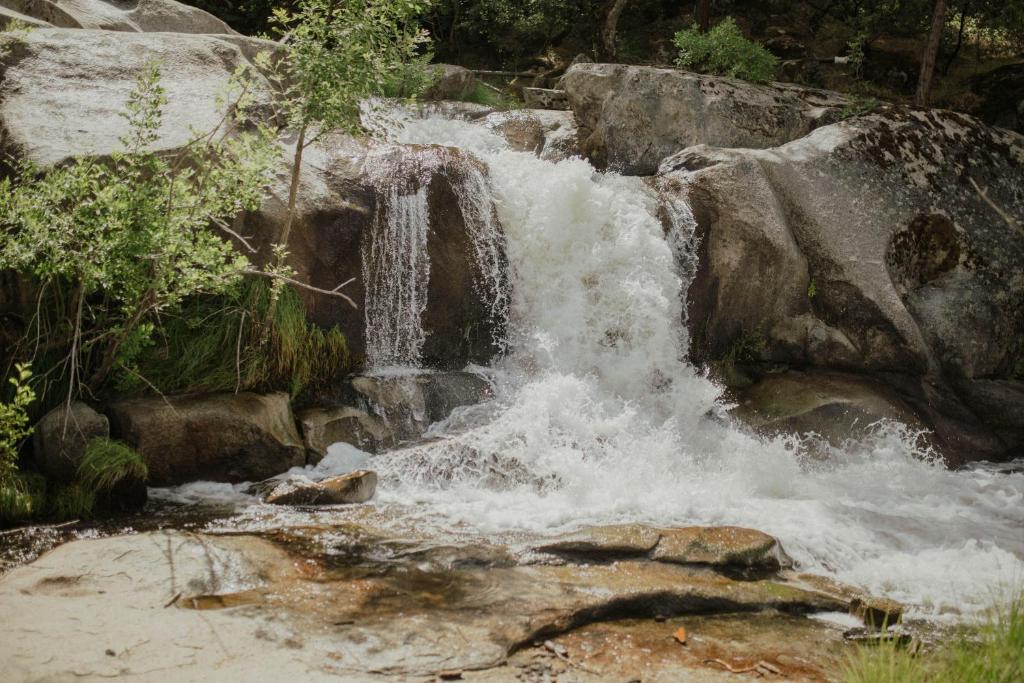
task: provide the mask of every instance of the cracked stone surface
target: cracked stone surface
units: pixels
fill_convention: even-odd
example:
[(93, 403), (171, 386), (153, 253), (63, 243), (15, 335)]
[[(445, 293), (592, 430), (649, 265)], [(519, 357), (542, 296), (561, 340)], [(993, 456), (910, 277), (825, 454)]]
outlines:
[[(552, 563), (528, 562), (497, 543), (456, 544), (401, 537), (354, 523), (347, 527), (278, 529), (265, 536), (199, 534), (165, 531), (70, 542), (0, 578), (0, 607), (8, 617), (0, 649), (9, 681), (117, 678), (144, 681), (239, 680), (431, 680), (443, 671), (483, 680), (542, 680), (561, 666), (560, 680), (604, 680), (656, 668), (660, 675), (642, 680), (674, 680), (671, 672), (694, 671), (689, 680), (723, 681), (721, 666), (706, 663), (697, 652), (719, 652), (742, 658), (758, 657), (780, 667), (801, 642), (841, 643), (841, 633), (805, 614), (848, 609), (848, 600), (774, 576), (747, 581), (730, 578), (710, 567), (654, 561), (644, 555), (588, 564), (551, 558)], [(637, 528), (603, 528), (607, 539), (632, 539), (634, 548), (648, 553), (674, 530)], [(788, 666), (787, 675), (797, 680), (822, 680), (832, 645), (806, 664)], [(679, 620), (695, 635), (686, 648), (669, 642)], [(776, 632), (790, 645), (770, 641)]]

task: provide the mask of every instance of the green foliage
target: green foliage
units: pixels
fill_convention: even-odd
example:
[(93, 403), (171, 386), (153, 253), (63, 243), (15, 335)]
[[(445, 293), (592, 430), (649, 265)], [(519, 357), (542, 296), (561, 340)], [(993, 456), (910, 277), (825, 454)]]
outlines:
[(141, 455), (120, 441), (107, 438), (94, 438), (87, 445), (77, 473), (77, 482), (84, 488), (95, 493), (110, 491), (121, 482), (125, 480), (146, 480), (148, 476), (148, 469)]
[(33, 432), (29, 424), (28, 408), (36, 398), (35, 393), (28, 383), (32, 375), (29, 364), (17, 364), (15, 376), (8, 380), (13, 387), (13, 397), (9, 403), (0, 403), (0, 486), (6, 491), (14, 491), (17, 472), (18, 449), (21, 442)]
[(418, 25), (418, 18), (428, 5), (427, 0), (300, 0), (294, 10), (276, 8), (271, 23), (283, 39), (283, 55), (260, 54), (257, 62), (270, 76), (278, 91), (278, 103), (290, 129), (301, 130), (316, 124), (320, 134), (338, 130), (354, 133), (360, 132), (359, 105), (364, 98), (380, 94), (397, 83), (414, 93), (429, 84), (430, 76), (423, 67), (430, 61), (430, 54), (424, 50), (430, 38)]
[(524, 105), (519, 101), (478, 81), (472, 92), (466, 99), (467, 101), (502, 110), (521, 108)]
[(839, 115), (840, 119), (845, 119), (869, 114), (877, 108), (880, 103), (878, 99), (873, 97), (853, 96), (850, 103), (840, 110)]
[(6, 525), (27, 520), (39, 515), (44, 510), (46, 482), (44, 478), (38, 475), (24, 474), (18, 474), (4, 482), (0, 482), (0, 525)]
[(898, 644), (894, 639), (886, 640), (876, 647), (859, 649), (849, 660), (843, 670), (844, 680), (848, 683), (1013, 683), (1024, 680), (1024, 596), (1019, 595), (1006, 605), (995, 610), (988, 620), (979, 628), (962, 633), (943, 648), (930, 655), (916, 655)]
[(766, 82), (774, 78), (778, 65), (778, 59), (759, 44), (745, 38), (733, 19), (728, 17), (705, 34), (701, 34), (697, 26), (678, 32), (674, 38), (674, 44), (680, 50), (675, 64), (681, 67), (758, 82)]
[(816, 282), (812, 277), (809, 282), (807, 290), (807, 294), (809, 299), (813, 299), (817, 293)]
[(175, 317), (166, 318), (156, 335), (157, 343), (140, 356), (136, 365), (125, 370), (118, 379), (123, 391), (137, 391), (155, 388), (164, 393), (186, 392), (285, 389), (295, 395), (308, 386), (329, 382), (348, 369), (349, 359), (345, 337), (336, 327), (325, 331), (308, 322), (300, 298), (290, 286), (280, 289), (276, 306), (271, 306), (273, 287), (262, 280), (248, 280), (224, 295), (203, 297), (193, 300)]
[(84, 384), (96, 391), (117, 363), (131, 363), (131, 357), (150, 344), (160, 317), (174, 312), (186, 300), (199, 294), (223, 292), (235, 285), (250, 265), (212, 225), (223, 226), (242, 210), (259, 208), (276, 151), (271, 131), (261, 128), (254, 133), (227, 135), (229, 116), (243, 117), (247, 90), (241, 74), (236, 82), (236, 105), (218, 128), (198, 137), (180, 153), (164, 156), (147, 151), (157, 140), (166, 96), (159, 82), (159, 66), (152, 63), (140, 77), (123, 113), (130, 130), (121, 140), (123, 148), (106, 159), (80, 158), (67, 165), (42, 171), (25, 163), (0, 183), (0, 229), (6, 238), (0, 247), (0, 269), (10, 268), (35, 277), (43, 291), (55, 292), (60, 300), (43, 312), (54, 315), (35, 321), (35, 336), (48, 339), (48, 346), (69, 350), (57, 368), (73, 391)]
[(531, 51), (543, 50), (560, 34), (568, 30), (585, 16), (593, 3), (579, 0), (483, 0), (466, 6), (464, 22), (467, 35), (470, 31), (481, 34), (499, 53), (511, 56), (518, 56)]
[(96, 502), (96, 495), (94, 491), (78, 482), (57, 486), (47, 493), (46, 504), (47, 514), (55, 520), (87, 519), (92, 517)]

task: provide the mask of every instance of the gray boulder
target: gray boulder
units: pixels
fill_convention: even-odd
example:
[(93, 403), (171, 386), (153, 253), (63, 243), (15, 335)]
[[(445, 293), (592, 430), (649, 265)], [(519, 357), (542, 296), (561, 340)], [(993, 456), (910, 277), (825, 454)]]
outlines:
[(158, 32), (204, 34), (237, 34), (228, 25), (211, 14), (200, 9), (171, 0), (134, 0), (130, 2), (120, 2), (116, 0), (0, 0), (0, 5), (60, 28), (95, 29), (126, 32)]
[(62, 405), (48, 412), (35, 427), (33, 438), (34, 455), (40, 468), (48, 477), (61, 481), (69, 482), (75, 479), (80, 464), (88, 442), (95, 438), (110, 437), (110, 428), (108, 418), (94, 410), (84, 402), (74, 401), (67, 407)]
[(366, 452), (375, 453), (393, 445), (397, 442), (395, 435), (383, 420), (361, 408), (345, 406), (334, 408), (312, 408), (301, 412), (298, 416), (305, 444), (310, 453), (310, 461), (317, 462), (325, 456), (330, 445), (341, 442), (350, 444)]
[(439, 63), (429, 65), (425, 67), (434, 79), (432, 83), (422, 95), (422, 99), (433, 100), (461, 100), (470, 96), (475, 89), (477, 82), (474, 73), (465, 67), (455, 65)]
[(149, 468), (149, 483), (154, 486), (170, 486), (197, 480), (232, 482), (261, 480), (306, 463), (305, 449), (294, 422), (287, 393), (266, 394), (240, 393), (130, 399), (114, 403), (109, 408), (113, 434), (141, 453)]
[(596, 165), (635, 175), (653, 174), (665, 157), (698, 143), (722, 147), (763, 148), (777, 146), (801, 137), (818, 127), (836, 121), (840, 110), (850, 101), (838, 93), (778, 83), (761, 85), (724, 77), (703, 75), (672, 69), (610, 64), (583, 64), (571, 66), (560, 82), (580, 126), (583, 151)]

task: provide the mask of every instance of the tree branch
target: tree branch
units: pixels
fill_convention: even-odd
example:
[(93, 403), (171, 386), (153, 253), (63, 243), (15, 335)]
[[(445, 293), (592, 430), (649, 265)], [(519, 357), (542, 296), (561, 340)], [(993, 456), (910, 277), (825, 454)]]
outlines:
[(323, 295), (341, 298), (348, 302), (353, 308), (358, 309), (359, 307), (354, 300), (338, 290), (342, 287), (352, 282), (353, 278), (341, 284), (333, 290), (325, 290), (280, 274), (252, 269), (237, 271), (245, 275), (260, 277), (279, 280), (288, 283), (297, 287)]

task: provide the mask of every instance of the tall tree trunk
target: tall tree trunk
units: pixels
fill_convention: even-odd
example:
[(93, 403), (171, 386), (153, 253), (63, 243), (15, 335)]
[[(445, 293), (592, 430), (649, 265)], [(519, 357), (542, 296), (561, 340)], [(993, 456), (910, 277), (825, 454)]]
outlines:
[(295, 212), (299, 187), (303, 153), (305, 146), (305, 139), (307, 128), (305, 124), (299, 130), (295, 146), (290, 186), (289, 191), (286, 221), (278, 240), (278, 245), (282, 248), (286, 248), (289, 240)]
[(947, 9), (947, 0), (935, 0), (930, 31), (928, 36), (923, 55), (917, 90), (914, 99), (914, 104), (922, 107), (927, 106), (930, 98), (937, 57), (943, 33)]
[(617, 25), (622, 12), (628, 0), (611, 0), (607, 8), (601, 33), (601, 47), (603, 59), (614, 59), (617, 55), (617, 48), (616, 41)]
[(697, 0), (697, 5), (695, 14), (696, 22), (699, 28), (700, 33), (707, 33), (710, 28), (710, 0)]
[(966, 15), (970, 6), (970, 2), (965, 2), (961, 11), (957, 40), (954, 50), (945, 63), (943, 69), (943, 76), (948, 75), (952, 65), (962, 49), (965, 26)]

